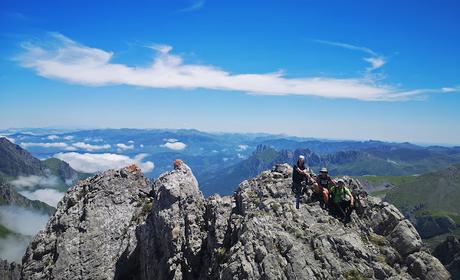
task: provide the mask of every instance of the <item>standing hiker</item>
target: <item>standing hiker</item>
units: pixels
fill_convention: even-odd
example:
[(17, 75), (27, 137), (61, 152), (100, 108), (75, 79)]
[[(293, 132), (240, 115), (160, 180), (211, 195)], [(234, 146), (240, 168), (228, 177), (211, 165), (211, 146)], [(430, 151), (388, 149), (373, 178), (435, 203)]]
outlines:
[(299, 209), (300, 205), (300, 199), (304, 190), (304, 186), (307, 182), (307, 181), (311, 180), (308, 170), (305, 166), (305, 157), (302, 155), (300, 155), (295, 165), (293, 166), (292, 189), (296, 197), (296, 208)]

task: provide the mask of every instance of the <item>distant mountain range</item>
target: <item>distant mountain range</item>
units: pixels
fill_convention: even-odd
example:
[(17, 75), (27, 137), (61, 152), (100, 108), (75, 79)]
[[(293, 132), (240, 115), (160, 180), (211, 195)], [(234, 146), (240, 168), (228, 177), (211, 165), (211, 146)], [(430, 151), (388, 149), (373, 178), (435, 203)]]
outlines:
[[(343, 174), (365, 174), (380, 175), (384, 174), (393, 175), (398, 175), (422, 173), (428, 171), (435, 171), (452, 164), (460, 162), (460, 147), (444, 147), (436, 146), (424, 147), (408, 143), (394, 143), (371, 140), (367, 141), (327, 140), (268, 134), (222, 133), (211, 133), (190, 129), (98, 129), (74, 131), (51, 129), (39, 130), (26, 129), (0, 132), (12, 139), (19, 145), (26, 149), (39, 159), (44, 159), (52, 157), (59, 153), (100, 154), (107, 153), (124, 155), (133, 158), (137, 155), (141, 154), (145, 155), (144, 161), (152, 161), (156, 167), (144, 173), (150, 177), (156, 177), (170, 168), (173, 160), (177, 158), (183, 158), (196, 171), (196, 175), (202, 184), (207, 183), (199, 179), (209, 177), (210, 173), (219, 172), (223, 169), (231, 167), (250, 157), (256, 150), (258, 145), (268, 146), (278, 151), (286, 150), (291, 151), (306, 149), (323, 158), (326, 163), (338, 160), (347, 160), (347, 163), (358, 162), (356, 165), (350, 164), (346, 166), (342, 164), (328, 166), (333, 172)], [(375, 170), (370, 167), (377, 166)]]
[[(326, 142), (322, 151), (336, 149), (339, 145), (346, 150), (324, 154), (315, 152), (309, 148), (318, 144), (316, 140), (314, 145), (305, 144), (311, 142), (303, 142), (306, 146), (292, 150), (285, 149), (277, 150), (272, 146), (259, 145), (250, 157), (238, 163), (218, 171), (197, 175), (204, 192), (209, 195), (215, 192), (222, 194), (228, 194), (232, 192), (240, 181), (254, 176), (260, 172), (278, 163), (287, 163), (294, 164), (299, 155), (304, 155), (308, 166), (317, 172), (322, 167), (327, 167), (331, 175), (337, 176), (342, 175), (358, 176), (369, 175), (390, 176), (419, 174), (444, 168), (454, 163), (460, 162), (460, 148), (430, 147), (422, 147), (409, 144), (394, 144), (375, 141), (360, 143), (362, 144), (344, 142), (340, 144)], [(360, 146), (360, 150), (347, 150), (346, 147), (352, 147), (356, 148)], [(292, 141), (282, 140), (284, 144)], [(274, 140), (269, 143), (280, 143)]]

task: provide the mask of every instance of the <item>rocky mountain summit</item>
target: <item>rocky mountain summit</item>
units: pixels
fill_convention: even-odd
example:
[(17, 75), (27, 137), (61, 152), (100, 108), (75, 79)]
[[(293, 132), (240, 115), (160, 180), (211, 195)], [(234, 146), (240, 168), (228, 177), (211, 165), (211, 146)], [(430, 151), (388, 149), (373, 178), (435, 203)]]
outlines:
[(305, 198), (299, 210), (295, 209), (293, 196), (290, 189), (292, 169), (288, 164), (277, 165), (252, 179), (243, 181), (233, 195), (222, 197), (215, 195), (205, 199), (190, 168), (183, 163), (178, 169), (163, 174), (152, 183), (135, 167), (108, 171), (82, 181), (70, 189), (58, 205), (56, 212), (47, 225), (32, 241), (23, 259), (21, 274), (22, 279), (386, 279), (450, 279), (450, 275), (437, 258), (422, 250), (422, 241), (415, 229), (394, 206), (367, 195), (356, 180), (345, 178), (348, 184), (360, 198), (360, 206), (352, 216), (353, 221), (346, 225), (331, 216), (316, 203), (309, 203)]

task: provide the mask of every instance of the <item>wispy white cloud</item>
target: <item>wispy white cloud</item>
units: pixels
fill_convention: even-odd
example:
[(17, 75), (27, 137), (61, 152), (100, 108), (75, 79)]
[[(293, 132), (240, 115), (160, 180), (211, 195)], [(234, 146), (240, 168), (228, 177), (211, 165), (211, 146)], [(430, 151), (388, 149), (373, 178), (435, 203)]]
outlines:
[(147, 157), (147, 154), (139, 154), (133, 158), (128, 157), (130, 156), (108, 153), (99, 154), (87, 153), (82, 154), (74, 152), (68, 153), (59, 153), (53, 156), (59, 159), (66, 161), (73, 168), (77, 170), (82, 172), (93, 173), (110, 169), (116, 169), (124, 167), (129, 165), (134, 164), (138, 165), (144, 172), (148, 172), (154, 169), (154, 163), (151, 161), (144, 161), (145, 157)]
[(371, 49), (366, 47), (358, 46), (346, 43), (323, 40), (315, 39), (312, 41), (324, 44), (338, 47), (346, 49), (358, 51), (366, 53), (373, 56), (378, 56), (376, 52), (375, 52)]
[(68, 140), (69, 141), (74, 139), (74, 136), (70, 135), (66, 136), (63, 137), (64, 140)]
[(193, 1), (191, 5), (185, 8), (179, 10), (178, 12), (190, 12), (195, 11), (200, 9), (204, 6), (205, 2), (205, 0), (191, 0)]
[[(34, 69), (38, 75), (49, 78), (62, 80), (71, 83), (94, 86), (113, 85), (127, 85), (156, 88), (172, 88), (193, 89), (200, 88), (231, 91), (237, 91), (261, 95), (290, 95), (319, 96), (329, 98), (349, 98), (363, 100), (402, 100), (412, 98), (416, 94), (429, 93), (440, 89), (424, 89), (406, 90), (387, 84), (382, 84), (368, 76), (353, 78), (311, 77), (288, 78), (281, 71), (261, 74), (246, 73), (242, 74), (234, 74), (213, 66), (200, 64), (186, 64), (181, 57), (171, 53), (172, 47), (167, 45), (153, 46), (157, 54), (154, 60), (148, 67), (135, 67), (111, 62), (114, 53), (99, 49), (93, 48), (80, 44), (60, 34), (53, 33), (50, 40), (43, 43), (23, 43), (24, 52), (18, 59), (23, 67)], [(361, 50), (373, 55), (373, 50), (345, 44), (348, 48)], [(374, 59), (371, 63), (374, 67), (381, 66), (384, 61), (378, 61)]]
[(460, 86), (455, 86), (457, 87), (444, 87), (440, 90), (442, 90), (442, 92), (447, 93), (452, 93), (460, 91)]
[(59, 136), (55, 135), (51, 135), (47, 136), (47, 139), (51, 140), (55, 140), (59, 139)]
[(368, 58), (364, 58), (365, 61), (371, 64), (371, 66), (366, 70), (371, 71), (377, 69), (383, 66), (386, 62), (382, 57), (370, 57)]
[(386, 60), (384, 56), (377, 54), (376, 52), (369, 48), (361, 46), (358, 46), (346, 43), (315, 39), (314, 42), (342, 48), (350, 50), (357, 51), (371, 55), (371, 57), (367, 57), (363, 58), (366, 62), (370, 63), (371, 66), (367, 68), (367, 71), (370, 71), (375, 70), (381, 67), (385, 64), (386, 64)]

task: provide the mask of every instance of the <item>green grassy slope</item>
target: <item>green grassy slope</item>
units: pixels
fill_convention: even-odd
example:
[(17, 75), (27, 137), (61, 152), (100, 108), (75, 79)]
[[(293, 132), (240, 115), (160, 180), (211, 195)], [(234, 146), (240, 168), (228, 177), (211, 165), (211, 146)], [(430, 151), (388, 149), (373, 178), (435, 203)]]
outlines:
[(412, 211), (418, 214), (447, 215), (460, 223), (460, 190), (460, 165), (455, 165), (441, 171), (428, 173), (416, 177), (412, 180), (399, 182), (396, 187), (386, 193), (385, 199), (401, 209), (403, 209), (403, 212)]
[(0, 225), (0, 238), (4, 238), (11, 234), (13, 234), (15, 233), (3, 225), (1, 223)]

